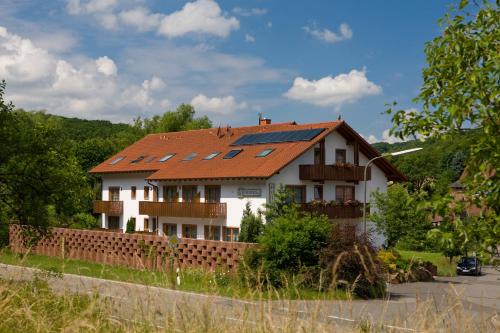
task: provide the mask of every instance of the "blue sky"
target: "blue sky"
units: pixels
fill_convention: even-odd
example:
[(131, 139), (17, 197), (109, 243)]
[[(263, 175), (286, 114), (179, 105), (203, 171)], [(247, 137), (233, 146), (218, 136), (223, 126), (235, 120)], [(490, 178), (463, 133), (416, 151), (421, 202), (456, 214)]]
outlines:
[(51, 113), (93, 119), (108, 119), (114, 122), (129, 122), (135, 117), (159, 114), (184, 102), (193, 104), (199, 113), (208, 115), (216, 124), (238, 126), (256, 123), (259, 111), (276, 122), (295, 120), (300, 123), (333, 120), (340, 116), (371, 141), (395, 141), (387, 134), (391, 119), (382, 113), (386, 104), (396, 100), (402, 108), (419, 108), (410, 102), (418, 93), (421, 82), (420, 72), (425, 65), (424, 43), (441, 33), (437, 21), (446, 11), (452, 1), (240, 1), (232, 0), (160, 1), (132, 0), (0, 1), (0, 78), (8, 80), (7, 96), (19, 107), (30, 109), (45, 109)]

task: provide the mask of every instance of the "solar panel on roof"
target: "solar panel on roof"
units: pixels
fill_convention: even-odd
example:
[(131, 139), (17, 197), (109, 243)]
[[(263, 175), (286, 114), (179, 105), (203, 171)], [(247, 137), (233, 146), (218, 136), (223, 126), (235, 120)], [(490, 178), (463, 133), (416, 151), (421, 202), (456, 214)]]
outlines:
[(257, 144), (276, 143), (289, 142), (306, 141), (310, 141), (322, 132), (325, 128), (319, 128), (315, 129), (300, 130), (290, 131), (284, 131), (264, 133), (248, 134), (241, 137), (231, 144), (232, 146), (239, 145), (252, 145)]

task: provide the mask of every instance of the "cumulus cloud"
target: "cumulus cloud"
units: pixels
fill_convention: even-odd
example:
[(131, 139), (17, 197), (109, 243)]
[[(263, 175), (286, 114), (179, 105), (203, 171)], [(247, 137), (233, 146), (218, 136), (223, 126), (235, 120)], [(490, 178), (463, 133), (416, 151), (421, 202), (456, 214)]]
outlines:
[(292, 87), (283, 95), (291, 99), (323, 107), (330, 106), (340, 107), (344, 103), (352, 103), (363, 97), (373, 95), (377, 95), (382, 93), (382, 88), (374, 83), (368, 80), (366, 76), (366, 72), (363, 68), (363, 71), (353, 70), (346, 74), (340, 74), (334, 77), (328, 76), (322, 78), (318, 80), (310, 80), (300, 77), (295, 78)]
[(111, 58), (104, 56), (94, 59), (79, 57), (73, 62), (34, 45), (30, 39), (10, 33), (6, 28), (0, 26), (0, 76), (8, 81), (7, 98), (13, 100), (16, 106), (31, 109), (46, 109), (53, 113), (69, 116), (78, 116), (86, 118), (104, 118), (114, 120), (125, 121), (136, 115), (138, 109), (147, 112), (158, 112), (170, 103), (163, 95), (166, 84), (159, 76), (152, 76), (138, 85), (128, 81), (126, 77), (119, 76), (117, 66)]
[(94, 13), (105, 12), (110, 10), (117, 5), (117, 0), (90, 0), (83, 3), (79, 0), (68, 0), (66, 8), (69, 13), (73, 15), (78, 15), (84, 13)]
[(383, 142), (389, 143), (391, 144), (406, 141), (392, 135), (390, 135), (390, 131), (391, 130), (387, 129), (382, 132), (382, 134), (381, 138), (377, 138), (376, 136), (372, 134), (367, 137), (369, 138), (365, 138), (369, 143), (374, 144), (372, 143)]
[(119, 14), (120, 20), (126, 25), (131, 26), (142, 32), (147, 31), (156, 30), (159, 26), (162, 19), (164, 15), (160, 14), (154, 14), (150, 13), (149, 9), (144, 7), (137, 7), (133, 9), (121, 11)]
[(255, 37), (247, 33), (246, 35), (245, 33), (245, 41), (247, 42), (254, 43), (256, 41)]
[(182, 9), (164, 17), (161, 22), (158, 32), (170, 38), (177, 37), (192, 33), (212, 35), (225, 38), (229, 35), (231, 31), (239, 29), (239, 21), (234, 17), (228, 17), (223, 14), (220, 7), (215, 1), (209, 0), (199, 0), (185, 4)]
[(247, 17), (250, 16), (259, 16), (264, 15), (267, 13), (267, 9), (265, 8), (246, 8), (236, 7), (232, 9), (232, 12), (236, 15)]
[(236, 100), (233, 96), (218, 97), (214, 97), (210, 98), (202, 94), (199, 94), (192, 99), (190, 103), (196, 110), (202, 113), (214, 114), (223, 115), (228, 115), (233, 114), (236, 110), (241, 109), (247, 108), (247, 103), (243, 102), (239, 103)]
[(348, 24), (342, 23), (340, 26), (338, 34), (326, 28), (322, 29), (307, 26), (303, 28), (305, 32), (314, 37), (327, 43), (334, 43), (339, 42), (345, 40), (351, 39), (353, 34), (351, 29)]
[(108, 56), (105, 56), (101, 57), (96, 60), (97, 70), (103, 74), (107, 76), (112, 76), (117, 74), (117, 68), (113, 60), (107, 57)]

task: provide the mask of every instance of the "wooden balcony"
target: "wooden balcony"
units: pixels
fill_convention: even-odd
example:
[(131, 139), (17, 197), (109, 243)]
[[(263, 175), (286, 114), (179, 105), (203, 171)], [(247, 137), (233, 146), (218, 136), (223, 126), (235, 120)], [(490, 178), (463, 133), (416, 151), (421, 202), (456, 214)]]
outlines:
[(123, 211), (123, 201), (111, 201), (95, 200), (93, 203), (93, 212), (97, 214), (98, 213), (103, 213), (109, 215), (121, 215)]
[[(355, 205), (345, 204), (321, 204), (309, 203), (305, 203), (300, 205), (300, 210), (306, 212), (316, 213), (322, 215), (326, 215), (330, 219), (342, 219), (361, 218), (363, 215), (363, 205), (361, 204)], [(367, 212), (369, 208), (367, 204)]]
[[(320, 181), (330, 180), (333, 181), (362, 181), (364, 176), (364, 166), (347, 165), (341, 166), (335, 165), (314, 164), (310, 165), (299, 165), (299, 176), (301, 180)], [(367, 172), (367, 180), (371, 180), (371, 167), (368, 167)]]
[(162, 202), (140, 201), (139, 204), (139, 213), (143, 215), (157, 216), (176, 217), (205, 218), (225, 218), (227, 214), (227, 208), (226, 203), (211, 203), (189, 202)]

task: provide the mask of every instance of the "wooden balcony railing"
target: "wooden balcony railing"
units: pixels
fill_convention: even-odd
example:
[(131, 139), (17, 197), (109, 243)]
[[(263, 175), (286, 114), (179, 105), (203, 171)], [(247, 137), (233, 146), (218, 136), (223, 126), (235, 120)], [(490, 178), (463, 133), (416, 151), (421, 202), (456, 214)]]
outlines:
[[(315, 213), (328, 216), (329, 219), (340, 219), (361, 218), (363, 215), (363, 205), (361, 204), (355, 205), (345, 204), (321, 204), (309, 203), (305, 203), (300, 205), (300, 210), (307, 212)], [(367, 205), (367, 212), (369, 208)]]
[[(299, 176), (301, 180), (324, 181), (324, 180), (341, 181), (362, 181), (364, 176), (364, 166), (346, 165), (342, 166), (334, 165), (313, 164), (311, 165), (299, 165)], [(367, 180), (371, 180), (371, 167), (368, 167), (367, 172)]]
[(139, 201), (139, 213), (143, 215), (157, 216), (178, 217), (207, 218), (224, 218), (227, 214), (227, 208), (226, 203), (211, 203), (189, 202), (161, 202)]
[(121, 215), (123, 211), (123, 202), (121, 201), (111, 201), (95, 200), (93, 203), (93, 212), (96, 213), (104, 213), (110, 215)]

